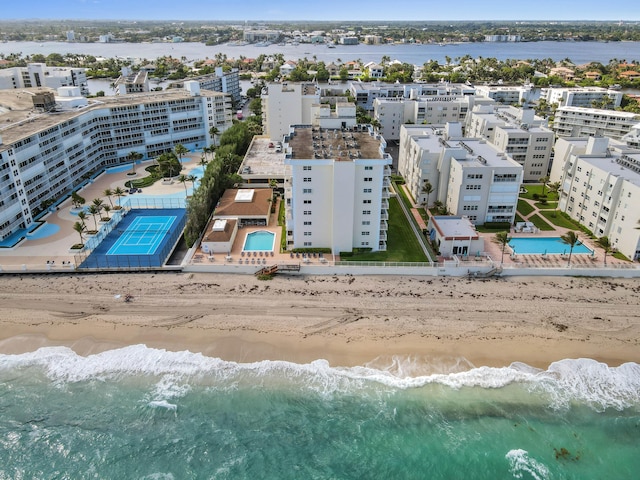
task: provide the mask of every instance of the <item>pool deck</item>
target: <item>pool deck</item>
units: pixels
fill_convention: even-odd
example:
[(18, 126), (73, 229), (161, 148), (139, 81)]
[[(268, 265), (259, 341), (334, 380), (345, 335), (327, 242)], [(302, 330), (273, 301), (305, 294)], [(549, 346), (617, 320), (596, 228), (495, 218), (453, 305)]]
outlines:
[[(38, 220), (58, 225), (61, 229), (56, 233), (41, 239), (26, 239), (13, 248), (6, 248), (0, 249), (0, 269), (4, 271), (63, 271), (75, 269), (74, 255), (69, 252), (70, 247), (80, 241), (79, 234), (73, 230), (73, 225), (78, 220), (77, 216), (71, 213), (72, 206), (70, 197), (58, 206), (57, 210), (46, 215)], [(134, 178), (142, 178), (147, 174), (143, 169), (154, 162), (150, 160), (136, 166), (137, 175), (133, 177), (126, 174), (131, 170), (115, 173), (104, 173), (77, 192), (86, 199), (86, 205), (90, 205), (94, 198), (101, 198), (105, 204), (109, 204), (109, 200), (103, 195), (104, 190), (119, 187), (128, 190), (123, 183)], [(132, 199), (137, 195), (141, 195), (160, 198), (166, 196), (172, 197), (185, 195), (185, 186), (180, 182), (175, 180), (170, 184), (159, 181), (151, 186), (144, 188), (142, 193), (131, 194)], [(191, 152), (183, 157), (183, 168), (181, 173), (186, 174), (200, 165), (201, 152)], [(88, 229), (92, 229), (94, 225), (93, 219), (89, 214), (86, 221)], [(192, 187), (191, 182), (186, 182), (187, 190)], [(114, 197), (110, 200), (115, 204), (118, 198)], [(128, 193), (123, 199), (128, 198)]]

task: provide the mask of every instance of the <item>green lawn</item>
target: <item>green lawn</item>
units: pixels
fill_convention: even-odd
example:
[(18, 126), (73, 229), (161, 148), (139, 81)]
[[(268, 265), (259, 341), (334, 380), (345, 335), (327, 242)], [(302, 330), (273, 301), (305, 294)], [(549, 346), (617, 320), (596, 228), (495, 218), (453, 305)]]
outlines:
[(579, 226), (572, 220), (566, 217), (560, 212), (553, 210), (543, 211), (539, 212), (543, 216), (553, 224), (560, 227), (574, 230), (578, 230)]
[(554, 210), (557, 208), (558, 202), (548, 202), (544, 204), (541, 202), (537, 202), (536, 204), (535, 202), (535, 207), (541, 210)]
[(517, 206), (517, 210), (522, 216), (526, 216), (533, 212), (535, 210), (533, 206), (530, 205), (527, 201), (520, 199), (519, 198)]
[[(528, 191), (525, 193), (520, 193), (518, 197), (533, 200), (535, 194), (542, 196), (543, 194), (543, 188), (542, 184), (525, 184), (521, 186)], [(550, 193), (548, 186), (544, 186), (544, 195), (546, 195), (548, 200), (557, 200), (558, 194), (554, 193)]]
[(541, 217), (537, 214), (534, 215), (530, 217), (529, 216), (529, 221), (533, 223), (536, 227), (542, 231), (551, 231), (555, 230), (554, 228)]
[(428, 260), (424, 254), (420, 245), (411, 228), (411, 227), (402, 210), (397, 197), (393, 197), (389, 199), (389, 215), (387, 237), (387, 251), (383, 252), (372, 252), (358, 253), (351, 256), (345, 256), (341, 260), (350, 261), (400, 262), (427, 262)]

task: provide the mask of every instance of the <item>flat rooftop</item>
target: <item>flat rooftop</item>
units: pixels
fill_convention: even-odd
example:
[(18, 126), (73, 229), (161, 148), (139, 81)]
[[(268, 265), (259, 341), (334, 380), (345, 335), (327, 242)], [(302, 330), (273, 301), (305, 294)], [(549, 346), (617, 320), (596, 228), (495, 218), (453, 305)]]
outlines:
[(381, 140), (375, 136), (370, 135), (368, 130), (364, 132), (358, 131), (335, 129), (326, 129), (308, 126), (294, 128), (295, 135), (291, 136), (288, 145), (291, 150), (292, 159), (333, 159), (337, 161), (352, 161), (359, 158), (366, 159), (382, 159)]
[[(124, 95), (93, 98), (88, 99), (89, 104), (80, 109), (50, 113), (40, 113), (34, 108), (32, 99), (35, 94), (47, 92), (57, 93), (54, 89), (44, 88), (23, 88), (19, 89), (0, 90), (0, 134), (4, 144), (2, 148), (33, 134), (79, 116), (86, 111), (100, 108), (136, 105), (173, 100), (192, 97), (190, 93), (185, 90), (170, 90), (159, 92), (136, 93)], [(205, 90), (201, 90), (201, 96), (224, 96), (228, 94)]]
[[(246, 167), (251, 170), (240, 174), (247, 178), (255, 177), (281, 179), (291, 175), (291, 166), (284, 163), (285, 157), (284, 149), (279, 153), (276, 152), (275, 143), (266, 136), (255, 136), (245, 156), (240, 169), (241, 173)], [(269, 147), (270, 144), (274, 146)]]
[(450, 216), (434, 216), (432, 220), (433, 225), (438, 231), (441, 237), (449, 240), (460, 239), (478, 239), (479, 235), (475, 228), (468, 218), (464, 217)]

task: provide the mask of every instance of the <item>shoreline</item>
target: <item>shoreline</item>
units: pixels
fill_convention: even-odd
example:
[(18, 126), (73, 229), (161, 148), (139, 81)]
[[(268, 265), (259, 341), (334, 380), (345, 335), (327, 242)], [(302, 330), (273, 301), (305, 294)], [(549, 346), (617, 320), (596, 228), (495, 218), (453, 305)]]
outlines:
[[(0, 354), (17, 354), (33, 351), (42, 346), (64, 345), (84, 356), (130, 345), (178, 351), (186, 350), (241, 363), (275, 359), (305, 364), (323, 358), (332, 366), (389, 365), (399, 358), (414, 364), (418, 374), (427, 374), (481, 366), (502, 367), (518, 361), (544, 370), (553, 362), (569, 358), (589, 358), (614, 366), (640, 360), (640, 281), (602, 278), (519, 278), (476, 280), (445, 277), (277, 277), (268, 282), (240, 275), (143, 273), (139, 274), (42, 275), (3, 276), (0, 293)], [(133, 296), (132, 302), (123, 302), (125, 293)]]

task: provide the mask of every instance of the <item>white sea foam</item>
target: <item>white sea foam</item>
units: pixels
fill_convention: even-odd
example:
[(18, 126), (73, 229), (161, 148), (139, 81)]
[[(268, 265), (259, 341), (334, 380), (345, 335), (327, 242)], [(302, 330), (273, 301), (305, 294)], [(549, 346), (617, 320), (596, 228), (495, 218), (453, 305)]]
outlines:
[[(236, 388), (240, 385), (251, 387), (292, 384), (326, 395), (384, 386), (390, 389), (409, 389), (441, 384), (453, 389), (470, 388), (498, 389), (513, 384), (523, 385), (527, 390), (548, 396), (550, 404), (557, 408), (565, 407), (575, 401), (588, 404), (597, 410), (608, 408), (621, 409), (640, 405), (640, 365), (631, 362), (614, 368), (590, 359), (565, 360), (553, 363), (546, 372), (521, 363), (515, 363), (507, 367), (474, 367), (461, 359), (449, 360), (452, 372), (447, 373), (441, 360), (437, 360), (438, 369), (418, 367), (415, 357), (407, 357), (408, 367), (402, 365), (403, 357), (395, 357), (385, 366), (379, 362), (357, 367), (331, 367), (326, 360), (317, 360), (308, 364), (298, 364), (282, 361), (263, 361), (251, 363), (235, 363), (186, 351), (173, 352), (136, 345), (84, 357), (65, 347), (45, 347), (34, 352), (17, 355), (0, 355), (0, 372), (15, 369), (40, 368), (55, 382), (73, 382), (114, 379), (127, 376), (142, 375), (160, 377), (149, 401), (168, 401), (186, 395), (193, 384), (199, 383), (214, 388)], [(435, 370), (443, 373), (417, 374), (421, 372)]]
[(528, 473), (534, 480), (545, 480), (549, 478), (549, 469), (543, 464), (530, 457), (527, 451), (520, 449), (515, 449), (508, 452), (505, 457), (510, 463), (510, 471), (513, 475), (513, 477), (518, 479), (523, 478), (523, 473)]
[(168, 402), (165, 400), (156, 400), (155, 401), (151, 401), (148, 405), (153, 408), (163, 408), (171, 411), (175, 411), (177, 410), (177, 406), (176, 404), (172, 404)]

